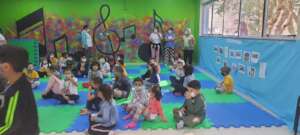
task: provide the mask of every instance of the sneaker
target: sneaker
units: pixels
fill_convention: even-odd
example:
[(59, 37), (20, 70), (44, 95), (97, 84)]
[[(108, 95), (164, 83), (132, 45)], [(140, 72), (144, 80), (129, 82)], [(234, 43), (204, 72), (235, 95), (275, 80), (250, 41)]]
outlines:
[(130, 129), (132, 129), (136, 127), (136, 122), (133, 122), (133, 121), (129, 123), (125, 126), (125, 128)]
[(183, 129), (184, 127), (184, 122), (182, 120), (180, 121), (176, 124), (176, 129)]

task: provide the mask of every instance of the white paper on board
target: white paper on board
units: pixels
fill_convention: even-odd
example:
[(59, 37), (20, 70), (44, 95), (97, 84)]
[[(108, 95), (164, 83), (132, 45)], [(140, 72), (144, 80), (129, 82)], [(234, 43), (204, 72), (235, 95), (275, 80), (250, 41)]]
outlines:
[(227, 58), (228, 58), (229, 52), (229, 48), (228, 47), (224, 47), (224, 57)]
[(258, 52), (252, 52), (251, 57), (251, 62), (254, 63), (258, 63), (258, 62), (260, 58), (260, 53)]
[(267, 63), (260, 63), (259, 66), (259, 78), (264, 79), (266, 78), (266, 75)]

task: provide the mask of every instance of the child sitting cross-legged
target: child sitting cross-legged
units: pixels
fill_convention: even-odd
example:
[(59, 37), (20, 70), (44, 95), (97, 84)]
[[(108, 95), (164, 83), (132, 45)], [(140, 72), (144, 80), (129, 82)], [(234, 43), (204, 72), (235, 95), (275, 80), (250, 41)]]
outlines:
[(39, 78), (40, 80), (38, 72), (34, 70), (34, 65), (31, 63), (29, 63), (26, 70), (24, 72), (28, 80), (31, 84), (31, 87), (34, 89), (38, 87), (40, 83)]
[(221, 74), (224, 78), (224, 80), (218, 84), (218, 86), (216, 88), (216, 92), (219, 93), (232, 93), (234, 85), (234, 81), (231, 75), (230, 74), (230, 70), (232, 70), (228, 67), (226, 66), (228, 65), (224, 65), (221, 69)]
[(71, 104), (75, 104), (79, 98), (78, 91), (78, 81), (76, 77), (75, 78), (71, 71), (71, 70), (67, 68), (67, 69), (64, 70), (64, 72), (65, 80), (63, 81), (64, 87), (62, 97), (63, 95), (63, 99), (60, 101), (64, 104), (68, 104), (67, 103)]
[(183, 106), (179, 108), (175, 108), (173, 111), (174, 118), (177, 123), (176, 126), (177, 129), (182, 129), (180, 128), (188, 127), (192, 128), (200, 124), (204, 121), (206, 115), (205, 108), (205, 104), (203, 95), (200, 92), (200, 90), (201, 86), (199, 81), (195, 80), (193, 80), (187, 84), (187, 89), (188, 89), (185, 93), (185, 100)]
[(95, 91), (100, 88), (100, 87), (102, 84), (102, 79), (98, 77), (95, 78), (94, 77), (91, 85), (89, 88), (88, 95), (87, 94), (88, 99), (86, 105), (86, 107), (80, 110), (80, 115), (90, 114), (90, 113), (94, 112), (98, 112), (99, 110), (99, 105), (101, 101), (101, 99), (96, 96)]
[(133, 93), (133, 98), (131, 102), (127, 105), (125, 105), (124, 109), (128, 112), (128, 116), (127, 114), (123, 119), (127, 120), (132, 118), (132, 120), (129, 124), (124, 127), (129, 128), (134, 128), (136, 127), (136, 123), (139, 119), (140, 116), (145, 109), (147, 107), (148, 103), (147, 93), (144, 87), (143, 86), (143, 81), (141, 78), (137, 78), (133, 80), (134, 86), (132, 93)]
[(89, 120), (89, 128), (87, 132), (87, 134), (94, 135), (108, 135), (112, 133), (112, 129), (116, 126), (118, 118), (118, 112), (116, 108), (113, 103), (113, 91), (111, 87), (108, 85), (104, 84), (102, 85), (101, 85), (99, 89), (96, 90), (96, 96), (100, 98), (101, 98), (102, 102), (99, 104), (99, 108), (100, 108), (98, 112), (90, 115)]
[(89, 82), (85, 83), (83, 83), (83, 87), (85, 88), (89, 88), (90, 86), (91, 81), (92, 83), (92, 79), (97, 77), (103, 79), (103, 76), (100, 68), (100, 64), (96, 61), (95, 61), (93, 62), (92, 62), (90, 71), (88, 72), (88, 76)]

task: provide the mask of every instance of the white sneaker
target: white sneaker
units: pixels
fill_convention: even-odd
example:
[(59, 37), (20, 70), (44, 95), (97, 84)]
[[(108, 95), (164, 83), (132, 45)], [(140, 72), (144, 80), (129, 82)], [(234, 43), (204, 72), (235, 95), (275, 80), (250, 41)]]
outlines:
[(182, 120), (180, 121), (176, 124), (176, 128), (179, 129), (183, 129), (184, 127), (184, 122)]

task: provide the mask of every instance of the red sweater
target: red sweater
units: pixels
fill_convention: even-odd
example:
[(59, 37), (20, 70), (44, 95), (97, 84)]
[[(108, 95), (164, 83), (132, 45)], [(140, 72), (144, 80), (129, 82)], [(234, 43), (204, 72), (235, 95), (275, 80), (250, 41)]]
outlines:
[(149, 99), (149, 103), (148, 108), (147, 108), (150, 114), (156, 114), (160, 116), (162, 118), (164, 117), (163, 108), (162, 110), (161, 102), (154, 97), (153, 97)]

